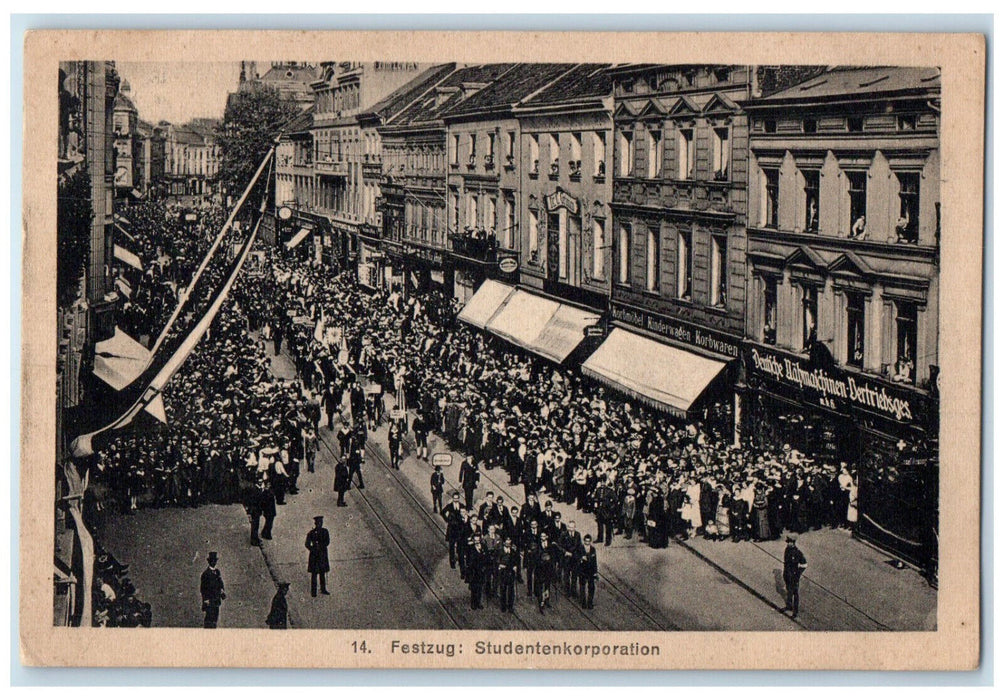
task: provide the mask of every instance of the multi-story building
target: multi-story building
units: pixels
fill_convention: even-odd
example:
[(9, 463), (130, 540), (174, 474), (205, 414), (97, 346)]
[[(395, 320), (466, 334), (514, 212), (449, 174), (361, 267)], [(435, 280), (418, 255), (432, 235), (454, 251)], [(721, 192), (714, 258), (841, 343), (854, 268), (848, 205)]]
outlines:
[(311, 86), (318, 76), (318, 68), (313, 64), (301, 62), (272, 62), (263, 75), (259, 73), (260, 68), (257, 61), (242, 61), (238, 87), (238, 92), (247, 91), (259, 85), (271, 87), (277, 91), (282, 99), (297, 104), (301, 111), (310, 108), (314, 103), (314, 94)]
[(438, 285), (452, 295), (455, 287), (449, 237), (450, 226), (446, 190), (447, 168), (447, 129), (442, 117), (444, 113), (510, 68), (513, 64), (495, 64), (457, 67), (454, 63), (433, 68), (433, 82), (422, 95), (379, 127), (384, 173), (381, 194), (385, 238), (395, 253), (399, 252), (405, 281), (405, 293)]
[(213, 183), (219, 170), (220, 160), (220, 151), (214, 134), (219, 120), (208, 119), (194, 119), (185, 125), (176, 125), (165, 122), (159, 124), (165, 131), (165, 177), (168, 194), (177, 196), (213, 194), (214, 188)]
[[(503, 170), (517, 169), (520, 181), (516, 213), (506, 200), (501, 228), (502, 246), (519, 248), (521, 259), (520, 282), (525, 285), (605, 313), (610, 289), (610, 234), (612, 187), (609, 166), (613, 106), (611, 80), (605, 64), (578, 64), (551, 84), (522, 101), (514, 110), (520, 129), (501, 133)], [(516, 231), (517, 220), (523, 225)]]
[(376, 169), (380, 152), (379, 138), (373, 119), (361, 126), (359, 115), (420, 75), (428, 66), (414, 63), (377, 62), (373, 63), (321, 63), (322, 76), (311, 85), (314, 92), (313, 123), (311, 129), (315, 180), (310, 210), (324, 218), (332, 234), (325, 237), (325, 247), (348, 251), (351, 256), (366, 257), (375, 249), (382, 225), (380, 214), (376, 209), (379, 185)]
[(137, 128), (137, 140), (139, 144), (137, 164), (135, 169), (136, 175), (136, 189), (142, 196), (152, 196), (162, 194), (159, 190), (164, 178), (165, 156), (165, 139), (162, 129), (140, 119)]
[[(515, 282), (520, 261), (518, 247), (518, 197), (520, 182), (518, 143), (520, 124), (514, 110), (520, 103), (574, 67), (570, 64), (522, 64), (513, 65), (486, 83), (474, 83), (463, 86), (470, 94), (442, 114), (447, 128), (447, 201), (456, 298), (467, 302), (486, 277), (497, 277)], [(512, 261), (499, 267), (500, 258)]]
[(112, 62), (74, 61), (60, 63), (60, 106), (59, 171), (61, 180), (80, 168), (86, 168), (90, 182), (90, 197), (93, 216), (90, 226), (88, 263), (85, 272), (85, 300), (95, 308), (104, 308), (105, 297), (111, 290), (113, 203), (115, 168), (114, 106), (120, 79)]
[(113, 103), (113, 125), (115, 149), (115, 170), (114, 185), (119, 196), (125, 196), (133, 190), (139, 178), (137, 172), (140, 168), (141, 146), (138, 131), (139, 122), (138, 111), (131, 99), (129, 81), (123, 80)]
[(588, 374), (682, 418), (703, 420), (708, 428), (732, 438), (736, 384), (745, 318), (745, 285), (748, 134), (747, 118), (738, 103), (750, 97), (753, 71), (743, 65), (641, 65), (615, 66), (610, 72), (614, 90), (611, 243), (611, 278), (610, 315), (616, 328), (584, 368)]
[(822, 460), (847, 462), (859, 470), (860, 532), (915, 560), (928, 559), (937, 525), (929, 520), (936, 511), (937, 370), (938, 362), (938, 258), (940, 231), (939, 127), (940, 123), (940, 74), (937, 68), (871, 68), (830, 69), (797, 85), (744, 104), (752, 123), (745, 332), (749, 340), (746, 361), (748, 431), (758, 443), (785, 443)]

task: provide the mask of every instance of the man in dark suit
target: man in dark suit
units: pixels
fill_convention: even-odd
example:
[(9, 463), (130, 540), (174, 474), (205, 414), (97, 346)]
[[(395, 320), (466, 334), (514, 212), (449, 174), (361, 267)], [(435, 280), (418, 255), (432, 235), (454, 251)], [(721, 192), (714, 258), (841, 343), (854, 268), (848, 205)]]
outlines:
[(571, 596), (575, 593), (580, 551), (583, 546), (583, 541), (576, 529), (575, 521), (570, 521), (567, 526), (560, 531), (557, 542), (562, 554), (560, 563), (563, 588), (566, 596)]
[(349, 481), (351, 482), (353, 474), (358, 476), (359, 486), (357, 487), (361, 490), (365, 488), (361, 472), (362, 458), (362, 448), (357, 448), (354, 444), (350, 449), (348, 460)]
[(598, 576), (597, 551), (593, 545), (590, 534), (586, 534), (583, 538), (582, 545), (579, 552), (577, 570), (580, 604), (585, 608), (592, 609), (595, 591), (595, 583)]
[(474, 494), (480, 479), (480, 474), (477, 464), (469, 458), (465, 458), (462, 463), (459, 478), (464, 492), (466, 507), (469, 511), (473, 508), (474, 500)]
[(439, 513), (443, 509), (442, 496), (444, 490), (445, 478), (442, 472), (442, 468), (437, 465), (430, 477), (430, 486), (433, 503), (433, 511)]
[(519, 555), (513, 545), (511, 538), (506, 537), (498, 554), (497, 567), (497, 576), (499, 587), (500, 608), (502, 612), (512, 612), (514, 607), (516, 578), (519, 565)]
[(200, 588), (202, 600), (202, 609), (205, 613), (204, 622), (204, 628), (210, 629), (218, 626), (219, 613), (222, 602), (226, 597), (224, 585), (220, 571), (216, 567), (219, 555), (215, 552), (210, 552), (207, 558), (208, 566), (201, 575)]
[(486, 583), (485, 571), (488, 561), (488, 556), (482, 543), (480, 534), (474, 531), (467, 555), (467, 565), (468, 575), (467, 579), (470, 591), (471, 601), (471, 608), (475, 610), (482, 608), (482, 596)]
[(311, 596), (316, 598), (318, 579), (320, 579), (320, 587), (322, 595), (329, 595), (326, 586), (326, 574), (329, 570), (328, 547), (330, 543), (330, 536), (328, 530), (323, 527), (323, 516), (314, 516), (314, 529), (309, 531), (305, 541), (305, 548), (309, 550), (308, 565), (308, 571), (311, 576)]
[(334, 489), (338, 494), (337, 507), (344, 507), (347, 505), (344, 500), (345, 493), (351, 488), (351, 481), (348, 467), (345, 460), (339, 459), (336, 464), (335, 471)]
[(460, 539), (464, 521), (463, 508), (460, 502), (460, 492), (453, 491), (451, 501), (439, 512), (447, 523), (446, 537), (449, 547), (449, 558), (451, 568), (455, 568), (460, 554)]
[(793, 618), (797, 617), (799, 605), (799, 585), (801, 576), (807, 567), (807, 563), (803, 553), (799, 549), (796, 544), (796, 539), (794, 535), (789, 535), (786, 539), (787, 544), (784, 554), (784, 565), (783, 576), (786, 589), (786, 606), (784, 610), (790, 610)]

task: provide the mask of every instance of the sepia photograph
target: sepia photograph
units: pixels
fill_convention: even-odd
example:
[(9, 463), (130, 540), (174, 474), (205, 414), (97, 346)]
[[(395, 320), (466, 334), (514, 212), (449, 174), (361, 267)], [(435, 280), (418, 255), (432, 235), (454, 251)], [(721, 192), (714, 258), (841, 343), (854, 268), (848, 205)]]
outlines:
[(275, 641), (273, 630), (446, 632), (345, 638), (342, 654), (432, 665), (463, 655), (460, 665), (530, 662), (674, 665), (671, 633), (946, 632), (940, 611), (943, 519), (942, 368), (958, 337), (946, 337), (942, 204), (945, 194), (942, 64), (851, 65), (805, 54), (796, 62), (531, 61), (461, 61), (439, 46), (443, 60), (372, 60), (332, 41), (330, 57), (289, 41), (280, 55), (201, 61), (176, 52), (142, 60), (59, 57), (41, 74), (55, 143), (45, 145), (53, 226), (42, 283), (53, 288), (44, 314), (55, 381), (37, 420), (52, 422), (37, 470), (54, 488), (38, 518), (52, 524), (48, 541), (32, 543), (40, 559), (52, 560), (49, 636), (64, 628), (188, 629), (201, 644), (234, 629)]

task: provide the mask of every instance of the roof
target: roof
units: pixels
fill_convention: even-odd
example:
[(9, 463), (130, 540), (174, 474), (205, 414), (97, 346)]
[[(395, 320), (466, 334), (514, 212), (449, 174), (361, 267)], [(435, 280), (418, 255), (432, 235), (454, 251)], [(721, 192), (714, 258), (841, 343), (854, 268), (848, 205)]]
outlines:
[(120, 91), (115, 95), (113, 106), (113, 110), (129, 110), (137, 113), (138, 111), (131, 99), (127, 95)]
[(894, 67), (839, 67), (828, 70), (822, 74), (762, 99), (751, 101), (749, 107), (785, 102), (800, 102), (820, 100), (830, 100), (843, 97), (896, 94), (897, 93), (940, 92), (940, 68)]
[(499, 63), (464, 67), (456, 70), (430, 88), (429, 94), (411, 104), (401, 112), (392, 118), (390, 124), (394, 126), (404, 126), (435, 121), (450, 109), (464, 100), (463, 85), (478, 85), (489, 83), (516, 65), (511, 63)]
[(298, 114), (284, 127), (283, 132), (288, 135), (309, 130), (313, 124), (314, 108), (311, 107)]
[(601, 98), (612, 94), (612, 81), (608, 72), (609, 64), (588, 63), (578, 65), (554, 82), (520, 104), (525, 107), (564, 103), (592, 98)]
[(281, 65), (277, 66), (273, 66), (264, 74), (260, 76), (259, 80), (263, 82), (273, 83), (286, 82), (295, 82), (308, 83), (312, 82), (318, 78), (318, 73), (317, 69), (311, 66), (287, 65)]
[(446, 119), (470, 117), (502, 109), (512, 108), (535, 91), (540, 89), (573, 67), (573, 64), (520, 63), (501, 75), (488, 85), (461, 102), (455, 107), (443, 114)]
[(402, 110), (441, 80), (455, 70), (456, 63), (448, 63), (430, 67), (409, 82), (395, 90), (364, 112), (370, 115), (375, 115), (383, 119), (391, 117)]

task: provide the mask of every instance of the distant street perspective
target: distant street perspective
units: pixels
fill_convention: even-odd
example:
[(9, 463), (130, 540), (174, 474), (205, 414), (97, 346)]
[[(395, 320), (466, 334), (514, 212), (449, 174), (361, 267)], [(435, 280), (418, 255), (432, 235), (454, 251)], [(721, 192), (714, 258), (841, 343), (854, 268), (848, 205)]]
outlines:
[(937, 68), (607, 64), (240, 63), (217, 116), (193, 114), (183, 125), (140, 114), (141, 69), (87, 60), (60, 64), (57, 444), (53, 625), (62, 626), (320, 629), (767, 631), (882, 631), (938, 628), (938, 310), (940, 73)]

